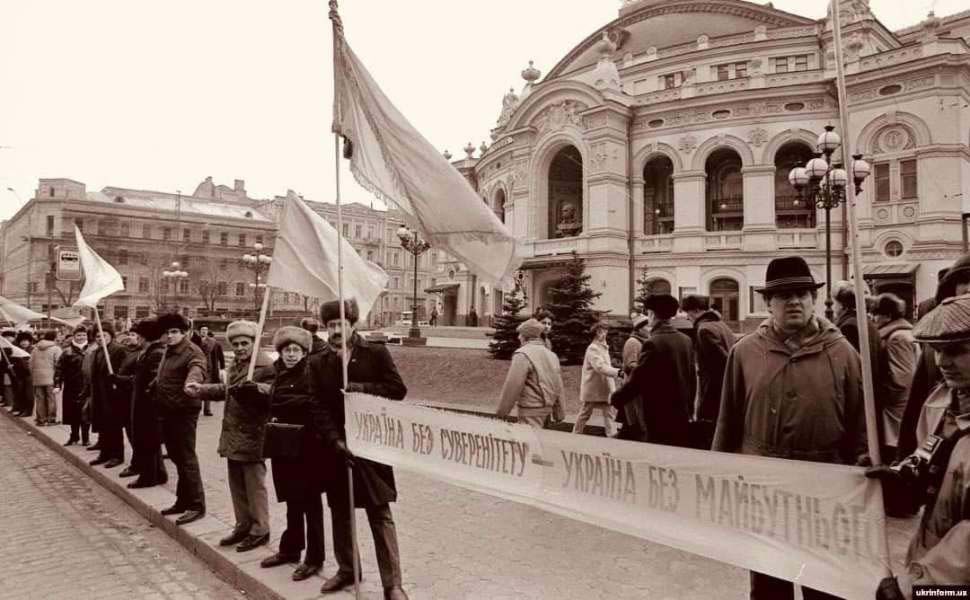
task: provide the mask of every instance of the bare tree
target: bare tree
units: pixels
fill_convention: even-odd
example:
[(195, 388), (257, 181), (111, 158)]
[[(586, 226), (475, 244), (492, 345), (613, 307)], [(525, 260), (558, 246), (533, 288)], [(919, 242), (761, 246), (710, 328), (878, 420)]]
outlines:
[(206, 310), (210, 313), (215, 312), (215, 304), (219, 296), (218, 281), (221, 277), (225, 277), (225, 273), (221, 271), (215, 261), (206, 261), (205, 265), (191, 272), (190, 277), (194, 284), (194, 290), (201, 298)]

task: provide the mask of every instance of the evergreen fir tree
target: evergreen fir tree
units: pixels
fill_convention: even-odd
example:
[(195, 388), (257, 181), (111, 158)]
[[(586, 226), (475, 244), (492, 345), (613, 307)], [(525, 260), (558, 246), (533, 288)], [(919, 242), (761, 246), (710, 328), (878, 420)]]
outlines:
[(544, 307), (552, 314), (553, 324), (550, 336), (552, 342), (553, 350), (565, 364), (578, 364), (582, 362), (587, 348), (592, 339), (589, 329), (599, 318), (599, 312), (592, 310), (592, 305), (601, 294), (593, 291), (590, 286), (591, 276), (585, 273), (584, 261), (573, 252), (573, 257), (566, 265), (566, 271), (550, 291), (551, 302)]
[(646, 314), (645, 306), (647, 297), (650, 296), (649, 281), (646, 268), (644, 268), (641, 273), (640, 277), (636, 281), (637, 286), (634, 301), (634, 307), (636, 311), (642, 314)]
[(520, 324), (526, 320), (525, 316), (519, 315), (520, 311), (525, 307), (526, 301), (525, 295), (520, 286), (517, 285), (511, 293), (507, 294), (503, 302), (503, 314), (495, 318), (494, 326), (495, 331), (489, 344), (488, 351), (494, 359), (510, 360), (512, 355), (520, 346), (516, 329)]

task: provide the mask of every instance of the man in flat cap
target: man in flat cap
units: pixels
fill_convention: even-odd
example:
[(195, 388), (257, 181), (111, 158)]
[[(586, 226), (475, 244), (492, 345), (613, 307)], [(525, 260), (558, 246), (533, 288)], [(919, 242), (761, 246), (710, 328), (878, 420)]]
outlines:
[(921, 450), (901, 462), (908, 468), (875, 467), (867, 472), (868, 476), (890, 481), (897, 492), (912, 492), (926, 508), (906, 556), (907, 573), (884, 579), (876, 592), (877, 600), (911, 599), (913, 585), (969, 585), (970, 581), (970, 448), (970, 294), (946, 298), (914, 327), (913, 336), (917, 342), (933, 347), (943, 380), (930, 394), (922, 408), (917, 427), (917, 441)]
[(650, 337), (643, 342), (637, 365), (621, 388), (613, 394), (610, 402), (622, 412), (629, 402), (637, 403), (639, 423), (632, 424), (641, 436), (638, 441), (685, 447), (689, 446), (689, 416), (692, 411), (696, 388), (696, 372), (691, 338), (672, 327), (671, 321), (677, 314), (680, 307), (677, 299), (668, 294), (653, 294), (646, 299), (645, 306), (649, 323)]
[(515, 406), (517, 412), (518, 422), (542, 428), (548, 420), (559, 421), (564, 417), (562, 406), (563, 385), (558, 357), (547, 347), (542, 336), (546, 329), (541, 321), (531, 317), (516, 328), (521, 346), (513, 354), (509, 370), (501, 394), (501, 400), (496, 412), (497, 417), (507, 417)]
[[(334, 551), (338, 565), (338, 572), (323, 584), (321, 593), (333, 593), (354, 585), (354, 564), (351, 533), (350, 494), (346, 472), (347, 461), (352, 461), (354, 508), (365, 508), (373, 539), (385, 600), (408, 600), (403, 588), (397, 535), (390, 504), (398, 497), (392, 468), (387, 465), (352, 456), (346, 445), (343, 391), (366, 393), (392, 400), (402, 400), (408, 392), (389, 351), (383, 344), (369, 342), (355, 332), (360, 315), (356, 301), (351, 299), (344, 302), (344, 319), (341, 319), (340, 301), (325, 302), (321, 307), (321, 321), (328, 331), (328, 348), (310, 357), (308, 366), (311, 392), (314, 398), (313, 416), (316, 427), (323, 437), (322, 442), (332, 458), (327, 484), (328, 505), (331, 509)], [(349, 354), (348, 381), (344, 382), (342, 337), (346, 331), (346, 350)]]
[(189, 383), (204, 383), (206, 376), (207, 360), (203, 351), (189, 340), (187, 333), (190, 329), (190, 323), (182, 314), (170, 313), (160, 317), (159, 325), (165, 336), (167, 345), (156, 379), (155, 392), (164, 444), (177, 471), (178, 479), (175, 504), (161, 511), (163, 515), (182, 515), (175, 520), (178, 525), (190, 523), (204, 517), (206, 510), (205, 497), (196, 450), (196, 433), (198, 420), (202, 405), (200, 400), (189, 395), (186, 390)]
[[(866, 453), (867, 446), (860, 359), (858, 354), (834, 324), (815, 314), (818, 288), (825, 284), (816, 283), (804, 258), (794, 256), (775, 259), (768, 264), (765, 286), (756, 290), (765, 298), (771, 316), (755, 332), (744, 337), (729, 352), (724, 378), (721, 405), (713, 445), (716, 451), (839, 464), (857, 464)], [(750, 597), (754, 600), (785, 600), (794, 598), (793, 583), (752, 571)], [(831, 598), (829, 594), (803, 587), (803, 597), (807, 600)]]

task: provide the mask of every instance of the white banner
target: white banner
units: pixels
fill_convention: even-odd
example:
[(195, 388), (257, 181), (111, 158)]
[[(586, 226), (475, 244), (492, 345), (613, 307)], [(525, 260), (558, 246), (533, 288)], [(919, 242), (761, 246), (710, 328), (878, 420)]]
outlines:
[(346, 424), (348, 447), (357, 455), (485, 493), (492, 494), (740, 567), (758, 571), (847, 598), (871, 598), (888, 565), (881, 487), (864, 476), (862, 468), (711, 452), (540, 430), (504, 421), (457, 414), (356, 393), (346, 394)]

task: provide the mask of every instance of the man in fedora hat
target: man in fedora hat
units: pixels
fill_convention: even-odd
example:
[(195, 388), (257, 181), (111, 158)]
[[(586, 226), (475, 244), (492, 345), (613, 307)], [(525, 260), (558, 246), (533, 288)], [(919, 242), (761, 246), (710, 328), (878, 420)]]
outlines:
[(969, 585), (970, 581), (970, 472), (970, 294), (946, 298), (914, 327), (913, 336), (917, 342), (933, 347), (943, 380), (929, 395), (921, 410), (916, 433), (920, 452), (901, 461), (907, 468), (873, 467), (865, 475), (886, 481), (900, 493), (909, 493), (920, 498), (916, 501), (925, 505), (924, 515), (908, 549), (906, 560), (907, 573), (882, 580), (876, 594), (877, 600), (893, 600), (913, 597), (912, 585)]
[[(689, 446), (689, 416), (692, 411), (696, 388), (695, 367), (692, 344), (688, 336), (676, 330), (669, 322), (679, 311), (679, 301), (669, 294), (655, 294), (648, 297), (645, 303), (651, 336), (643, 343), (637, 364), (624, 385), (612, 395), (611, 403), (625, 414), (628, 403), (635, 403), (638, 422), (632, 424), (640, 437), (638, 441), (685, 447)], [(625, 421), (624, 429), (631, 426)], [(622, 439), (629, 439), (625, 434)]]
[[(757, 330), (735, 344), (728, 356), (713, 449), (718, 451), (829, 463), (856, 464), (866, 453), (866, 429), (859, 355), (834, 324), (815, 314), (817, 291), (823, 284), (816, 283), (804, 259), (795, 256), (773, 259), (767, 267), (765, 287), (756, 289), (765, 299), (771, 315)], [(795, 596), (792, 583), (752, 571), (750, 598), (755, 599), (791, 599)], [(802, 588), (805, 600), (832, 597), (816, 590)]]

